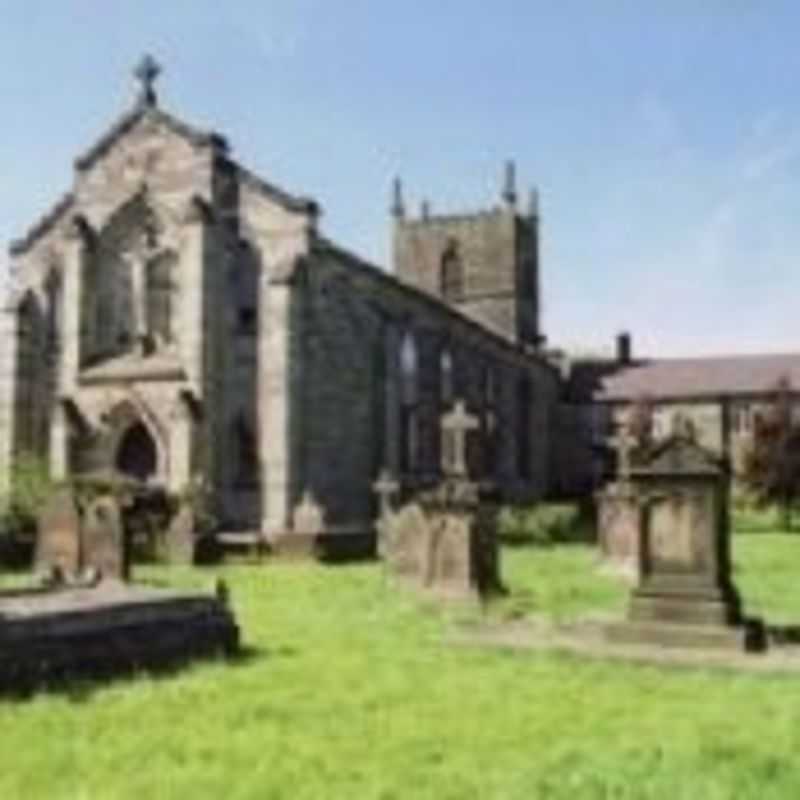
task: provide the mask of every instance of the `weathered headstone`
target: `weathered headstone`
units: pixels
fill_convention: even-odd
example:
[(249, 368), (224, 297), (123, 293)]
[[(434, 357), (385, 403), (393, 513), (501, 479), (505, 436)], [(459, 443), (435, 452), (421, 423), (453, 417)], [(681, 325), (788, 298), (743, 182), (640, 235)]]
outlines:
[(325, 530), (325, 512), (323, 507), (318, 503), (310, 490), (305, 490), (298, 504), (293, 508), (291, 530), (278, 538), (271, 543), (273, 552), (279, 556), (305, 558), (310, 556), (321, 557), (325, 555), (322, 546), (323, 534)]
[(83, 568), (96, 570), (102, 580), (127, 580), (129, 573), (129, 565), (122, 516), (118, 500), (111, 495), (105, 494), (90, 501), (84, 511), (82, 538), (83, 538), (83, 553), (82, 564)]
[(196, 542), (195, 531), (195, 514), (190, 504), (182, 502), (169, 523), (166, 534), (166, 555), (168, 563), (190, 565), (194, 563)]
[(373, 490), (379, 500), (379, 512), (381, 516), (392, 510), (392, 505), (393, 497), (396, 496), (400, 489), (400, 484), (392, 478), (391, 474), (387, 469), (383, 469), (379, 475), (377, 480), (373, 485)]
[(639, 582), (631, 597), (628, 622), (610, 626), (608, 632), (611, 639), (663, 645), (744, 648), (761, 647), (760, 626), (751, 622), (745, 624), (738, 594), (731, 579), (730, 534), (728, 519), (729, 476), (715, 456), (702, 449), (687, 432), (678, 432), (654, 451), (645, 463), (631, 469), (631, 478), (642, 504), (639, 534)]
[(299, 504), (295, 507), (292, 519), (293, 533), (305, 536), (316, 536), (322, 533), (325, 527), (324, 514), (322, 507), (317, 503), (311, 492), (305, 491)]
[(81, 520), (72, 491), (66, 488), (55, 491), (46, 503), (39, 517), (35, 559), (35, 569), (37, 573), (49, 574), (55, 571), (67, 579), (74, 577), (79, 573), (81, 565)]
[(637, 436), (632, 432), (630, 420), (626, 420), (611, 442), (616, 454), (616, 478), (595, 494), (598, 542), (602, 558), (612, 567), (633, 577), (638, 576), (639, 558), (639, 519), (641, 511), (638, 492), (630, 479), (637, 457), (642, 455)]
[(400, 483), (393, 479), (389, 470), (384, 468), (379, 475), (372, 488), (378, 499), (378, 519), (376, 523), (376, 531), (377, 537), (376, 550), (379, 557), (385, 556), (390, 518), (394, 512), (393, 505), (393, 499), (400, 490)]
[(639, 559), (639, 517), (641, 512), (638, 494), (629, 480), (620, 480), (609, 484), (596, 494), (595, 498), (598, 538), (598, 543), (602, 559), (614, 568), (634, 577), (638, 575)]
[(415, 503), (409, 503), (386, 521), (386, 539), (384, 549), (384, 556), (392, 574), (401, 579), (420, 584), (424, 582), (428, 552), (428, 541), (430, 537), (429, 522), (421, 507)]
[[(381, 516), (380, 525), (385, 537), (384, 555), (389, 572), (396, 577), (438, 596), (477, 599), (502, 590), (499, 574), (499, 562), (496, 529), (496, 501), (491, 487), (472, 481), (468, 476), (467, 451), (468, 437), (479, 429), (478, 420), (466, 411), (464, 404), (459, 401), (451, 412), (443, 417), (442, 479), (436, 486), (419, 492), (396, 512), (389, 510)], [(375, 491), (395, 493), (397, 487), (381, 480)]]

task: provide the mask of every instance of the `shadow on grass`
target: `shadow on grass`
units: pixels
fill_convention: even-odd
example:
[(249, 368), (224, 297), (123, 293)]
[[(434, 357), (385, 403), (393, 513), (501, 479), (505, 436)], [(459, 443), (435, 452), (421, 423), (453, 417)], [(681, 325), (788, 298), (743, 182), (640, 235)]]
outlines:
[(780, 646), (795, 646), (800, 645), (800, 624), (778, 625), (765, 624), (765, 631), (768, 643)]
[(48, 676), (39, 681), (29, 681), (17, 687), (0, 687), (0, 702), (24, 703), (37, 696), (50, 696), (65, 697), (70, 703), (81, 704), (91, 701), (96, 694), (114, 685), (134, 682), (143, 678), (153, 682), (160, 683), (174, 680), (194, 666), (217, 664), (233, 670), (243, 667), (247, 667), (266, 659), (295, 658), (299, 651), (291, 647), (261, 648), (243, 644), (234, 653), (176, 658), (162, 664), (117, 666), (113, 668), (84, 669), (80, 674), (69, 672)]

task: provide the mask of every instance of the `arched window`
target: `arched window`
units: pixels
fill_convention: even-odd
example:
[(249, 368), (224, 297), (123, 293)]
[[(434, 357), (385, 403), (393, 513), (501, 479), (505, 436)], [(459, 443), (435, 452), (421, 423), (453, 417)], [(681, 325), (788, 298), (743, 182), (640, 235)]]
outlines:
[(17, 315), (17, 341), (15, 387), (14, 431), (16, 451), (31, 454), (41, 453), (46, 446), (45, 433), (40, 422), (42, 417), (43, 389), (41, 370), (46, 322), (39, 301), (34, 293), (29, 291), (25, 295), (18, 308)]
[(155, 475), (157, 467), (157, 446), (147, 427), (142, 422), (137, 422), (130, 427), (123, 436), (119, 444), (116, 459), (116, 467), (122, 474), (140, 481), (145, 482)]
[(458, 242), (454, 239), (450, 239), (447, 244), (442, 254), (440, 266), (440, 293), (444, 300), (455, 303), (463, 298), (463, 265), (459, 249)]
[(443, 407), (447, 408), (453, 403), (455, 391), (454, 372), (453, 358), (449, 350), (445, 348), (441, 351), (440, 360), (440, 400)]
[(51, 350), (57, 350), (60, 344), (62, 328), (62, 283), (60, 274), (55, 268), (49, 272), (45, 285), (46, 305), (46, 327), (47, 347)]
[(238, 335), (253, 336), (257, 334), (258, 326), (258, 267), (254, 256), (247, 246), (243, 244), (237, 260), (230, 268), (228, 274), (228, 281), (231, 305), (234, 315), (234, 330)]
[(416, 343), (413, 334), (406, 332), (402, 340), (400, 354), (401, 386), (402, 401), (404, 405), (411, 405), (417, 403), (418, 379), (418, 355)]
[(530, 379), (526, 374), (519, 378), (517, 386), (517, 417), (518, 421), (517, 442), (517, 468), (519, 477), (525, 480), (531, 479), (531, 435), (532, 405), (533, 399)]
[(232, 442), (234, 462), (234, 480), (237, 485), (244, 486), (249, 486), (257, 483), (259, 475), (259, 463), (256, 439), (253, 430), (244, 412), (240, 412), (235, 418), (232, 425)]
[(156, 347), (172, 342), (172, 325), (174, 292), (173, 277), (175, 257), (171, 252), (162, 252), (149, 261), (146, 266), (145, 284), (146, 296), (145, 307), (147, 336)]
[(418, 443), (418, 356), (416, 343), (412, 333), (406, 332), (401, 342), (400, 359), (401, 384), (400, 389), (401, 410), (400, 419), (400, 452), (401, 470), (405, 473), (413, 472), (417, 465)]
[(483, 467), (485, 474), (492, 476), (495, 472), (497, 464), (498, 438), (498, 425), (497, 421), (495, 372), (493, 368), (487, 365), (483, 370), (481, 387), (482, 397), (481, 429), (483, 445), (482, 449)]

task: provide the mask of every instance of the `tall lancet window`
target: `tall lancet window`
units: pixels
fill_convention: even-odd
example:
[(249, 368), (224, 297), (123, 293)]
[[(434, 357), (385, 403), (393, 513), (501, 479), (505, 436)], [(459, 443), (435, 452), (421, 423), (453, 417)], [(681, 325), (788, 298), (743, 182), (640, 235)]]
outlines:
[(523, 375), (518, 378), (517, 389), (517, 405), (518, 427), (517, 450), (517, 468), (519, 477), (525, 480), (532, 478), (531, 449), (531, 432), (533, 395), (531, 381), (527, 375)]
[(400, 440), (401, 471), (405, 473), (413, 472), (416, 468), (418, 456), (418, 385), (419, 375), (417, 346), (412, 333), (408, 332), (402, 338), (400, 357), (401, 385), (400, 389), (401, 399)]
[(440, 399), (441, 405), (445, 408), (449, 408), (453, 403), (455, 391), (453, 358), (449, 350), (446, 348), (442, 350), (440, 357)]
[(15, 449), (17, 453), (42, 453), (46, 443), (40, 423), (43, 418), (43, 377), (40, 370), (42, 362), (44, 338), (46, 331), (46, 317), (35, 294), (29, 290), (18, 307), (17, 330), (17, 341), (14, 412), (15, 424)]
[(61, 276), (57, 269), (52, 269), (49, 273), (45, 283), (46, 307), (46, 338), (48, 351), (54, 352), (58, 350), (61, 342), (62, 326), (62, 297), (63, 297)]
[(444, 300), (451, 302), (457, 302), (463, 298), (464, 285), (463, 265), (457, 240), (450, 238), (441, 256), (440, 271), (440, 293)]
[(257, 485), (259, 478), (259, 462), (256, 439), (251, 425), (246, 414), (241, 410), (236, 416), (232, 424), (232, 439), (234, 462), (234, 484), (241, 487)]
[(486, 366), (483, 371), (482, 382), (482, 413), (481, 420), (483, 447), (482, 448), (483, 468), (486, 475), (491, 476), (495, 474), (497, 463), (498, 441), (497, 402), (495, 376), (494, 369), (490, 366)]
[(175, 258), (171, 252), (161, 252), (147, 263), (145, 277), (145, 307), (146, 329), (148, 338), (154, 347), (159, 348), (172, 341), (172, 325), (174, 294), (173, 278)]

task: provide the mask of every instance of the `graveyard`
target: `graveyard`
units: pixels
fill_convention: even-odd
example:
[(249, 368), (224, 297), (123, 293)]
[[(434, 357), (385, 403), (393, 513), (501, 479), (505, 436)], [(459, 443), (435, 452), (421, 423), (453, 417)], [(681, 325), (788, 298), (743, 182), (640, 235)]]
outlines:
[(800, 796), (800, 372), (795, 309), (800, 112), (786, 77), (796, 72), (798, 13), (771, 9), (504, 5), (273, 3), (122, 4), (111, 14), (10, 4), (4, 17), (5, 190), (0, 197), (0, 375), (0, 800), (783, 800)]
[[(475, 418), (459, 400), (441, 419), (441, 472), (427, 483), (410, 486), (383, 470), (376, 481), (376, 559), (346, 565), (255, 551), (202, 567), (183, 556), (177, 563), (133, 563), (131, 544), (144, 508), (157, 501), (153, 488), (108, 476), (88, 493), (81, 481), (55, 491), (40, 510), (31, 570), (5, 573), (0, 583), (0, 722), (8, 733), (0, 760), (0, 796), (60, 797), (266, 797), (327, 797), (689, 797), (787, 797), (800, 787), (794, 751), (800, 666), (800, 601), (793, 590), (800, 563), (795, 533), (780, 530), (776, 517), (754, 531), (751, 518), (732, 515), (731, 478), (724, 462), (698, 444), (692, 428), (679, 422), (664, 440), (629, 449), (624, 428), (620, 435), (618, 473), (595, 519), (574, 512), (581, 533), (568, 541), (509, 538), (495, 484), (472, 468), (482, 444)], [(310, 495), (301, 507), (310, 524), (319, 516)]]
[[(0, 797), (267, 797), (452, 798), (507, 797), (765, 798), (794, 796), (800, 787), (796, 749), (800, 692), (796, 675), (631, 664), (545, 652), (520, 652), (448, 646), (446, 636), (461, 624), (484, 618), (477, 607), (443, 605), (410, 589), (393, 589), (380, 563), (334, 567), (310, 563), (271, 563), (212, 568), (138, 567), (138, 581), (200, 591), (220, 577), (228, 583), (245, 646), (238, 661), (198, 663), (177, 674), (76, 687), (71, 692), (39, 695), (31, 701), (0, 701), (4, 745), (0, 752)], [(492, 603), (486, 613), (498, 620), (540, 615), (566, 622), (590, 611), (623, 614), (630, 585), (597, 568), (596, 549), (585, 544), (503, 549), (503, 578), (510, 593)], [(733, 560), (737, 584), (751, 611), (780, 623), (800, 620), (800, 599), (794, 589), (800, 564), (795, 533), (741, 532), (734, 535)]]

